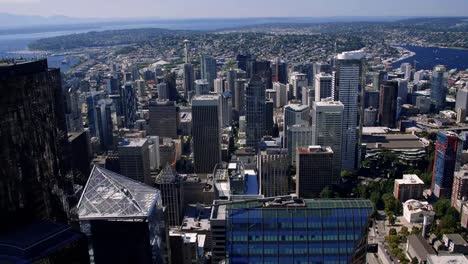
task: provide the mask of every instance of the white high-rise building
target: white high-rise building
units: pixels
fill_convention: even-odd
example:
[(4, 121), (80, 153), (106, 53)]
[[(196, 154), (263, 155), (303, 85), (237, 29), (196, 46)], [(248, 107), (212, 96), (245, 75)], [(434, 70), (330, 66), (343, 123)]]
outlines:
[(290, 159), (289, 161), (291, 165), (296, 165), (296, 156), (297, 148), (302, 147), (306, 147), (312, 144), (313, 140), (313, 134), (312, 127), (304, 125), (292, 125), (287, 128), (287, 139), (288, 137), (287, 143), (288, 155)]
[(319, 73), (315, 75), (315, 101), (320, 103), (321, 99), (327, 98), (332, 96), (333, 82), (333, 76), (329, 74), (325, 73)]
[[(358, 101), (359, 95), (359, 90), (361, 78), (362, 60), (365, 54), (361, 51), (352, 51), (350, 52), (344, 52), (337, 55), (337, 70), (334, 75), (335, 83), (335, 87), (337, 98), (344, 106), (343, 114), (342, 149), (342, 170), (354, 171), (356, 167), (356, 159), (358, 156), (357, 146), (358, 138), (358, 119), (359, 105)], [(323, 146), (328, 144), (319, 144)]]
[(150, 166), (150, 170), (153, 171), (157, 171), (161, 167), (160, 158), (159, 140), (159, 136), (148, 136), (148, 146), (149, 152)]
[(288, 104), (283, 108), (284, 114), (283, 120), (284, 122), (283, 127), (284, 145), (286, 148), (287, 144), (287, 130), (289, 126), (296, 125), (304, 125), (308, 126), (310, 124), (309, 119), (310, 121), (309, 112), (309, 108), (307, 105), (293, 104)]
[(280, 108), (286, 105), (288, 100), (288, 87), (286, 84), (278, 83), (280, 82), (277, 82), (273, 83), (273, 89), (277, 90), (276, 91), (276, 107), (279, 108)]
[(342, 103), (338, 101), (331, 101), (314, 102), (311, 113), (312, 119), (313, 141), (313, 145), (330, 146), (334, 152), (333, 161), (334, 173), (337, 178), (341, 174), (342, 148), (342, 135), (343, 113), (344, 107)]
[(222, 94), (225, 90), (224, 83), (225, 85), (224, 79), (222, 78), (216, 78), (214, 81), (214, 92), (218, 94)]
[(402, 63), (400, 66), (400, 71), (404, 73), (405, 73), (405, 80), (406, 78), (409, 82), (411, 78), (412, 68), (412, 67), (410, 63)]
[(456, 105), (455, 110), (461, 109), (468, 110), (468, 88), (465, 87), (465, 88), (458, 90), (456, 98)]
[(307, 86), (308, 84), (307, 75), (302, 73), (297, 72), (293, 72), (291, 76), (290, 81), (293, 87), (293, 95), (295, 99), (300, 100), (302, 99), (302, 87)]

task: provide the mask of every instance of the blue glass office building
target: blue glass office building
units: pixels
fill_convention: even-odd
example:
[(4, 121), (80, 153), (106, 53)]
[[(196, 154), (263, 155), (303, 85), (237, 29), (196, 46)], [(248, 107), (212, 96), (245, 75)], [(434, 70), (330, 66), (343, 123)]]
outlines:
[(453, 179), (456, 165), (457, 157), (457, 150), (459, 137), (456, 133), (448, 131), (439, 131), (437, 135), (437, 139), (435, 153), (433, 168), (433, 175), (431, 188), (433, 196), (439, 199), (444, 198), (450, 199), (452, 192)]
[(228, 263), (316, 263), (324, 264), (365, 263), (366, 258), (367, 235), (369, 218), (373, 211), (372, 203), (368, 200), (295, 200), (284, 201), (236, 203), (226, 206), (226, 256)]

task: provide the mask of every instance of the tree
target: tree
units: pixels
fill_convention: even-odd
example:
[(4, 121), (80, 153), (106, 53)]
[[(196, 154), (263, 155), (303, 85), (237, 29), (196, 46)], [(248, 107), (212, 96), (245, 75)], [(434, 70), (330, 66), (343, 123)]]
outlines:
[(421, 231), (419, 227), (415, 226), (414, 226), (411, 231), (411, 235), (412, 234), (416, 235), (421, 234)]
[(391, 213), (388, 218), (388, 220), (390, 224), (391, 225), (393, 226), (395, 224), (396, 218), (393, 214), (394, 213)]
[(450, 200), (446, 199), (439, 199), (434, 205), (434, 211), (436, 215), (436, 217), (440, 218), (446, 214), (448, 209), (451, 207), (451, 203)]
[(335, 198), (337, 196), (335, 192), (334, 192), (330, 186), (327, 186), (321, 191), (320, 196), (322, 198)]
[(407, 237), (409, 234), (408, 228), (406, 226), (402, 226), (401, 230), (400, 231), (400, 235), (405, 236), (403, 237)]
[(368, 189), (366, 185), (359, 185), (358, 187), (359, 197), (362, 198), (366, 199), (369, 198), (368, 193)]
[(395, 228), (390, 228), (389, 233), (389, 235), (397, 235), (397, 232)]
[(421, 180), (423, 180), (424, 184), (427, 186), (431, 185), (432, 181), (432, 173), (430, 172), (423, 172), (425, 173), (421, 173), (420, 176)]
[(380, 203), (381, 198), (380, 197), (380, 193), (377, 191), (375, 191), (371, 193), (370, 198), (371, 202), (373, 203), (375, 208), (377, 208)]
[(344, 170), (342, 171), (341, 172), (341, 177), (346, 178), (350, 178), (354, 177), (354, 174), (351, 172)]
[(384, 201), (384, 209), (388, 214), (388, 212), (392, 212), (395, 215), (400, 215), (402, 210), (402, 206), (400, 202), (397, 200), (395, 198), (391, 193), (386, 193), (382, 196), (382, 200)]

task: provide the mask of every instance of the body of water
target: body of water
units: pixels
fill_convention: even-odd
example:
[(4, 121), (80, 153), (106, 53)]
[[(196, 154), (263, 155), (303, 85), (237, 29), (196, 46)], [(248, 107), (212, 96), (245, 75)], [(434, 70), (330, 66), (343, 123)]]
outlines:
[(431, 47), (407, 46), (401, 46), (404, 48), (411, 51), (416, 53), (416, 55), (403, 60), (397, 62), (393, 64), (393, 68), (398, 68), (401, 64), (407, 62), (413, 65), (416, 60), (416, 66), (417, 70), (423, 69), (426, 70), (432, 70), (434, 66), (441, 64), (447, 66), (448, 69), (452, 69), (463, 70), (468, 69), (468, 50), (456, 49), (445, 48)]

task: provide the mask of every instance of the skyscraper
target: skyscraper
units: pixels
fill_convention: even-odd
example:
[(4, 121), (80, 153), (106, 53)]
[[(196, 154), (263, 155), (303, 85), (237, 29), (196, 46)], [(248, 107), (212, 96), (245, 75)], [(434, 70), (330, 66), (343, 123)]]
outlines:
[(177, 138), (177, 133), (179, 122), (179, 109), (175, 102), (166, 100), (157, 100), (150, 102), (148, 107), (149, 111), (149, 122), (148, 135), (157, 136), (161, 138), (165, 137), (172, 138)]
[(195, 93), (196, 95), (200, 95), (209, 94), (210, 90), (209, 84), (207, 80), (205, 79), (200, 79), (195, 81)]
[(225, 79), (219, 77), (214, 80), (214, 92), (218, 94), (222, 94), (225, 90)]
[(289, 191), (289, 163), (288, 154), (286, 149), (268, 149), (264, 151), (260, 151), (257, 156), (257, 161), (258, 173), (260, 188), (260, 193), (266, 197), (278, 196), (283, 195), (287, 195)]
[(408, 80), (406, 79), (399, 79), (395, 80), (398, 82), (398, 90), (397, 97), (400, 97), (402, 101), (402, 104), (406, 104), (407, 103), (408, 91)]
[(283, 125), (284, 129), (283, 133), (284, 139), (284, 145), (286, 148), (287, 144), (287, 130), (289, 126), (296, 125), (304, 125), (308, 126), (309, 124), (310, 117), (309, 116), (309, 107), (306, 105), (293, 104), (289, 104), (284, 107), (283, 112), (284, 110)]
[(166, 83), (162, 82), (162, 83), (157, 84), (158, 98), (160, 100), (169, 100), (169, 88)]
[(65, 111), (66, 115), (67, 131), (70, 132), (79, 132), (83, 131), (83, 123), (81, 111), (80, 96), (79, 92), (77, 87), (71, 87), (65, 92), (66, 100), (66, 104)]
[[(217, 223), (225, 223), (224, 229), (216, 225), (217, 231), (225, 233), (225, 255), (228, 263), (325, 263), (329, 262), (358, 264), (366, 262), (367, 235), (369, 218), (374, 210), (370, 200), (352, 200), (290, 199), (284, 198), (268, 198), (245, 202), (239, 201), (231, 205), (225, 201), (215, 201), (210, 220)], [(215, 249), (222, 249), (220, 246)]]
[(220, 100), (218, 95), (204, 95), (193, 98), (192, 103), (192, 126), (194, 167), (195, 173), (212, 173), (215, 166), (217, 164), (221, 161), (220, 130), (221, 125)]
[(456, 162), (458, 142), (459, 139), (457, 134), (453, 132), (447, 131), (439, 131), (437, 135), (437, 139), (434, 159), (433, 170), (433, 174), (431, 187), (432, 195), (439, 199), (451, 197), (453, 180)]
[(286, 105), (287, 104), (288, 96), (288, 92), (287, 85), (278, 82), (274, 82), (276, 83), (273, 83), (273, 89), (275, 89), (276, 93), (276, 106), (274, 107), (280, 108)]
[(108, 170), (98, 167), (94, 167), (77, 206), (77, 212), (80, 223), (81, 229), (89, 238), (92, 255), (92, 259), (97, 263), (162, 263), (166, 252), (166, 224), (164, 218), (164, 209), (160, 192), (156, 189)]
[(240, 69), (247, 72), (247, 68), (249, 67), (247, 65), (249, 61), (253, 57), (249, 54), (243, 55), (245, 54), (238, 54), (236, 57), (237, 64), (239, 69)]
[(446, 70), (445, 66), (441, 65), (436, 65), (433, 70), (431, 80), (431, 99), (433, 104), (436, 111), (444, 110), (446, 101), (446, 95), (447, 91), (448, 79)]
[(234, 89), (234, 101), (233, 105), (236, 112), (237, 112), (238, 116), (241, 116), (245, 114), (245, 91), (246, 79), (237, 79), (235, 80)]
[(113, 101), (110, 99), (102, 99), (98, 101), (95, 109), (96, 113), (96, 127), (98, 131), (98, 135), (100, 140), (102, 150), (110, 150), (114, 148), (113, 143), (113, 126), (112, 115)]
[(342, 135), (343, 113), (344, 107), (342, 103), (338, 101), (325, 101), (321, 102), (314, 102), (311, 113), (312, 117), (313, 141), (313, 145), (330, 146), (334, 154), (333, 157), (333, 162), (334, 174), (336, 178), (340, 177), (342, 162), (341, 164), (342, 158), (341, 154), (342, 152)]
[(246, 119), (246, 128), (247, 146), (256, 148), (260, 140), (265, 133), (265, 85), (258, 76), (254, 76), (246, 86), (245, 101), (246, 105), (245, 109)]
[(354, 51), (350, 52), (344, 52), (337, 55), (337, 69), (335, 73), (335, 98), (344, 105), (343, 115), (342, 150), (342, 170), (354, 171), (356, 167), (356, 159), (358, 155), (357, 148), (358, 128), (357, 130), (359, 106), (358, 100), (361, 77), (362, 59), (364, 55), (362, 51)]
[(290, 165), (296, 165), (296, 152), (299, 147), (307, 147), (313, 143), (313, 134), (312, 127), (308, 125), (291, 125), (293, 126), (288, 126), (287, 131), (287, 146)]
[(459, 90), (458, 90), (456, 98), (456, 103), (455, 110), (462, 109), (468, 111), (468, 88), (466, 87)]
[(104, 94), (102, 92), (98, 92), (92, 91), (93, 92), (89, 92), (86, 96), (87, 116), (88, 126), (90, 133), (91, 136), (97, 136), (96, 118), (95, 108), (97, 103), (99, 100), (104, 98)]
[(194, 70), (192, 64), (188, 63), (185, 63), (184, 66), (184, 90), (185, 98), (189, 98), (189, 93), (193, 91), (194, 90), (193, 87), (195, 78), (194, 77)]
[(400, 71), (404, 73), (405, 75), (405, 79), (408, 81), (410, 81), (412, 76), (411, 77), (412, 73), (412, 68), (411, 63), (402, 63), (400, 66)]
[(273, 119), (274, 109), (274, 105), (272, 100), (267, 100), (265, 103), (265, 135), (272, 135), (274, 123)]
[(373, 108), (374, 107), (369, 107), (364, 110), (364, 117), (363, 126), (368, 127), (372, 127), (376, 125), (377, 115), (377, 109)]
[(150, 173), (150, 162), (148, 142), (148, 138), (129, 138), (122, 141), (118, 147), (118, 153), (120, 166), (120, 170), (121, 174), (136, 181), (144, 183), (148, 185), (152, 185), (153, 183)]
[(364, 97), (365, 108), (373, 107), (373, 108), (377, 109), (379, 108), (380, 98), (380, 93), (378, 89), (377, 90), (373, 90), (365, 90), (365, 99)]
[(273, 71), (272, 72), (272, 81), (274, 82), (278, 82), (284, 84), (288, 83), (288, 66), (286, 62), (280, 60), (280, 58), (276, 58), (272, 66)]
[(124, 115), (125, 127), (129, 128), (133, 128), (136, 119), (137, 103), (136, 94), (133, 82), (126, 82), (122, 88), (122, 95), (123, 105)]
[(315, 101), (319, 102), (322, 99), (327, 98), (332, 96), (333, 80), (333, 79), (332, 75), (325, 73), (319, 73), (315, 75)]
[(69, 190), (65, 175), (68, 171), (66, 146), (67, 140), (67, 135), (60, 73), (59, 69), (48, 69), (47, 60), (11, 64), (7, 63), (0, 64), (0, 129), (2, 148), (0, 155), (0, 210), (2, 214), (0, 221), (0, 230), (8, 229), (10, 225), (16, 225), (40, 219), (44, 220), (53, 219), (66, 222), (67, 214), (66, 194)]
[(302, 73), (297, 72), (293, 72), (291, 78), (291, 83), (293, 87), (293, 97), (298, 100), (302, 100), (302, 88), (306, 86), (308, 86), (308, 82), (307, 75)]
[(146, 96), (146, 85), (144, 80), (139, 80), (141, 79), (135, 81), (135, 83), (137, 88), (138, 94), (141, 98), (142, 97)]
[(223, 127), (230, 126), (232, 122), (232, 109), (233, 111), (232, 102), (232, 95), (231, 91), (226, 91), (221, 95), (222, 113), (222, 125)]
[(167, 222), (169, 226), (179, 226), (181, 225), (183, 209), (183, 190), (181, 181), (180, 177), (174, 169), (167, 163), (165, 166), (157, 176), (155, 181), (157, 186), (161, 193), (163, 205), (166, 207)]
[(381, 126), (392, 128), (396, 128), (397, 101), (398, 89), (398, 81), (386, 81), (381, 84), (380, 91), (380, 97), (378, 116), (378, 120)]
[(225, 75), (226, 77), (226, 86), (225, 88), (233, 93), (234, 93), (234, 84), (237, 77), (236, 71), (232, 69), (231, 69), (227, 71)]
[(210, 56), (202, 54), (201, 57), (200, 65), (201, 69), (201, 79), (205, 79), (208, 83), (209, 91), (213, 91), (214, 89), (214, 80), (216, 77), (217, 70), (216, 69), (216, 59)]
[(309, 146), (307, 147), (298, 147), (296, 155), (296, 194), (302, 198), (315, 198), (320, 196), (320, 192), (327, 186), (338, 183), (338, 179), (334, 173), (333, 166), (333, 157), (334, 153), (330, 147), (314, 146)]
[(254, 61), (252, 65), (252, 74), (251, 79), (255, 76), (259, 78), (267, 89), (271, 89), (272, 87), (272, 70), (270, 66), (270, 61), (262, 60), (258, 61)]
[(293, 70), (293, 72), (297, 72), (305, 74), (306, 76), (307, 83), (306, 86), (313, 86), (314, 84), (314, 67), (312, 63), (304, 63), (300, 64), (294, 65)]
[(313, 76), (315, 79), (315, 76), (321, 73), (330, 74), (332, 73), (332, 65), (326, 62), (318, 62), (313, 64)]

